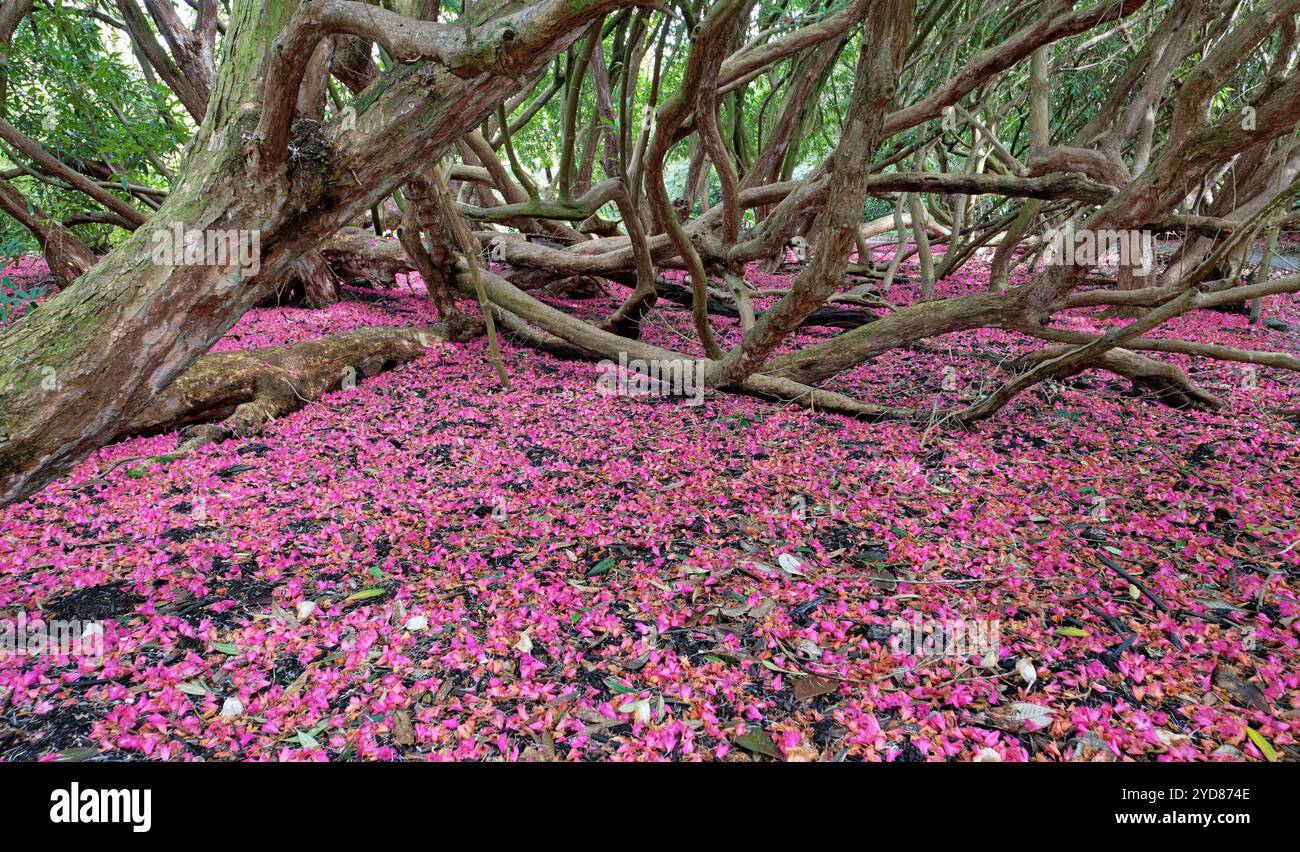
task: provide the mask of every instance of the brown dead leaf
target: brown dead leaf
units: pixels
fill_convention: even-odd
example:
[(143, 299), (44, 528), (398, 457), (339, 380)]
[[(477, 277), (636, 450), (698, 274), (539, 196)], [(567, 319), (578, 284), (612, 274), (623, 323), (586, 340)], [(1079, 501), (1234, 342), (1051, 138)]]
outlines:
[(285, 695), (291, 697), (297, 695), (306, 684), (309, 674), (309, 670), (305, 670), (285, 689)]
[(416, 735), (410, 715), (407, 711), (396, 711), (393, 715), (393, 723), (394, 739), (398, 744), (409, 747), (416, 743)]
[(897, 574), (885, 568), (878, 568), (869, 572), (870, 582), (882, 591), (891, 592), (897, 588), (898, 582)]
[(1213, 675), (1213, 682), (1215, 686), (1225, 691), (1239, 704), (1243, 706), (1252, 707), (1268, 712), (1270, 708), (1269, 702), (1264, 694), (1259, 688), (1242, 677), (1230, 667), (1221, 663), (1215, 669)]
[(832, 679), (814, 676), (795, 678), (794, 685), (795, 698), (800, 701), (807, 701), (819, 696), (828, 694), (837, 690), (839, 686), (838, 681)]

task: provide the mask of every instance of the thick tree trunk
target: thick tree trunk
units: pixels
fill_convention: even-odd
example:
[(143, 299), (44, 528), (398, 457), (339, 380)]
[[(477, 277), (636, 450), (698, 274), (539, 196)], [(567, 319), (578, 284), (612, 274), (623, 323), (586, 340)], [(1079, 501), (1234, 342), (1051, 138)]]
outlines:
[[(377, 9), (363, 20), (334, 20), (321, 25), (317, 16), (336, 7), (311, 3), (311, 16), (296, 15), (304, 0), (240, 0), (232, 11), (218, 82), (183, 177), (153, 219), (85, 275), (0, 339), (0, 503), (20, 499), (61, 475), (131, 421), (294, 265), (300, 256), (392, 192), (416, 169), (484, 119), (533, 70), (569, 46), (590, 20), (623, 3), (618, 0), (545, 0), (475, 31), (473, 51), (451, 36), (428, 45), (420, 41), (422, 30)], [(385, 40), (406, 59), (437, 54), (444, 61), (418, 61), (395, 68), (336, 120), (325, 126), (298, 128), (293, 157), (286, 157), (290, 129), (282, 124), (296, 106), (297, 81), (286, 67), (302, 48), (309, 52), (331, 26)], [(171, 266), (154, 263), (153, 234), (176, 224), (197, 231), (231, 230), (260, 236), (260, 272), (243, 280), (236, 265)], [(288, 31), (296, 38), (276, 41)]]
[(322, 308), (336, 303), (339, 299), (338, 282), (336, 277), (320, 252), (316, 250), (311, 250), (303, 255), (294, 265), (291, 279), (293, 286), (302, 287), (302, 305), (311, 308)]
[(363, 230), (356, 228), (346, 228), (331, 237), (321, 250), (322, 255), (336, 275), (346, 281), (361, 281), (375, 287), (392, 289), (397, 285), (397, 275), (412, 272), (414, 264), (397, 240), (378, 238)]

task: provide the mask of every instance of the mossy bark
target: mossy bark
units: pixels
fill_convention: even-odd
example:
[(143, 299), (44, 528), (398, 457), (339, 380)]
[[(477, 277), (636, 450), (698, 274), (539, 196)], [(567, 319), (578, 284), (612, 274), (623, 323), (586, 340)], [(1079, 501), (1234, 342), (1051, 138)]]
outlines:
[[(574, 42), (586, 21), (614, 3), (586, 3), (577, 13), (549, 3), (508, 33), (505, 23), (483, 29), (484, 46), (511, 72), (455, 75), (434, 62), (414, 62), (388, 72), (336, 120), (309, 130), (317, 156), (265, 172), (264, 163), (276, 153), (249, 149), (268, 94), (265, 76), (276, 40), (304, 4), (299, 0), (239, 0), (232, 6), (219, 74), (203, 123), (190, 148), (183, 175), (159, 211), (95, 267), (0, 338), (0, 504), (23, 498), (67, 471), (128, 424), (291, 270), (300, 257), (402, 185), (419, 165), (431, 161), (518, 89), (520, 79)], [(153, 234), (178, 222), (187, 230), (233, 230), (260, 235), (261, 262), (258, 274), (244, 279), (235, 265), (168, 266), (154, 263)]]

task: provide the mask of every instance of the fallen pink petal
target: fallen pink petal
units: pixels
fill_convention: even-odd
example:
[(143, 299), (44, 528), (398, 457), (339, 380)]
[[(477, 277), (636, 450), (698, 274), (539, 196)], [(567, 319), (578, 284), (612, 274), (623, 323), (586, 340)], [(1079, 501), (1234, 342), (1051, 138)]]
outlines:
[[(522, 0), (449, 4), (424, 0), (0, 0), (0, 766), (21, 765), (0, 807), (55, 841), (109, 831), (234, 843), (271, 839), (261, 820), (299, 846), (347, 829), (456, 829), (625, 841), (648, 815), (661, 843), (682, 820), (793, 825), (804, 842), (848, 821), (923, 836), (1001, 832), (1027, 844), (1156, 824), (1229, 831), (1286, 824), (1291, 802), (1267, 765), (1300, 757), (1300, 0), (1066, 2)], [(520, 777), (524, 772), (633, 771), (608, 767), (501, 766), (515, 776), (434, 789), (428, 764), (654, 763), (857, 764), (853, 779), (585, 783)]]

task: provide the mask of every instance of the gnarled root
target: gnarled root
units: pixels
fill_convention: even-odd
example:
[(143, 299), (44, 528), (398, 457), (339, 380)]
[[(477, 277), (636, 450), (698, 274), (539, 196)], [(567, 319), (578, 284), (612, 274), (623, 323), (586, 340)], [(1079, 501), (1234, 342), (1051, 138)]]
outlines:
[(302, 303), (306, 308), (322, 308), (336, 303), (339, 299), (338, 280), (327, 262), (319, 251), (308, 251), (295, 263), (294, 272), (297, 284), (302, 290)]
[[(481, 279), (488, 296), (496, 307), (499, 317), (503, 311), (509, 318), (507, 328), (525, 342), (567, 357), (603, 358), (617, 361), (622, 353), (633, 359), (690, 360), (686, 355), (637, 340), (628, 339), (589, 324), (535, 299), (502, 277), (483, 270)], [(911, 418), (914, 413), (909, 410), (862, 403), (844, 395), (809, 386), (783, 377), (756, 373), (736, 385), (720, 388), (726, 391), (753, 395), (797, 404), (812, 409), (834, 412), (869, 420)], [(468, 268), (461, 260), (457, 265), (456, 286), (464, 292), (468, 290)], [(717, 362), (705, 362), (706, 384), (717, 388), (719, 372)]]
[(125, 430), (125, 434), (162, 431), (188, 424), (198, 424), (184, 430), (177, 455), (207, 444), (258, 434), (268, 421), (299, 409), (328, 392), (355, 383), (412, 360), (447, 337), (444, 329), (378, 327), (274, 348), (213, 353), (201, 357), (146, 408)]
[(322, 249), (321, 254), (339, 277), (349, 281), (362, 280), (390, 289), (396, 287), (396, 275), (410, 273), (415, 267), (398, 240), (378, 239), (368, 232), (358, 228), (345, 228), (331, 237)]
[[(1126, 349), (1118, 348), (1101, 353), (1097, 358), (1075, 370), (1070, 375), (1095, 367), (1129, 378), (1135, 386), (1149, 392), (1162, 403), (1178, 409), (1195, 407), (1217, 410), (1224, 406), (1224, 401), (1193, 382), (1181, 368), (1173, 364), (1156, 360)], [(1070, 344), (1048, 346), (1026, 354), (1012, 362), (1011, 367), (1018, 371), (1024, 371), (1040, 363), (1060, 356), (1074, 349)]]

